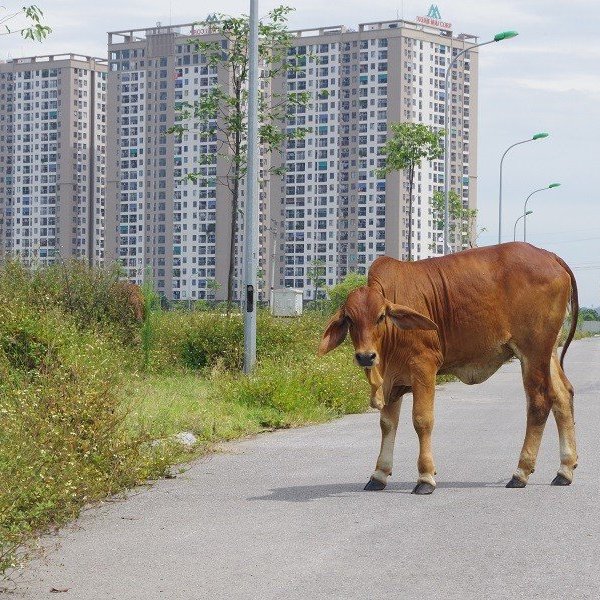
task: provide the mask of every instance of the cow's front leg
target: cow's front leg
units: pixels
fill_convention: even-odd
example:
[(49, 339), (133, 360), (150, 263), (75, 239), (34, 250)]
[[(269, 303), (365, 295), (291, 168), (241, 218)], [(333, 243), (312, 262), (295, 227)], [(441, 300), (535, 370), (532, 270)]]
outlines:
[(434, 478), (435, 472), (431, 443), (431, 438), (434, 422), (435, 372), (426, 374), (421, 373), (413, 379), (413, 424), (419, 439), (419, 447), (418, 468), (419, 476), (417, 484), (413, 490), (414, 494), (424, 495), (431, 494), (437, 485)]
[(380, 424), (382, 436), (380, 452), (377, 460), (376, 469), (364, 489), (370, 491), (378, 491), (384, 489), (387, 484), (387, 480), (392, 472), (394, 446), (399, 417), (402, 395), (390, 399), (381, 409), (380, 418)]

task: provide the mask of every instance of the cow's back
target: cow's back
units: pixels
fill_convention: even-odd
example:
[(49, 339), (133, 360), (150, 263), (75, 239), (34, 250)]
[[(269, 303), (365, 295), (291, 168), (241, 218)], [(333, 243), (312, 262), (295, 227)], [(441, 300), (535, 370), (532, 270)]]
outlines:
[(565, 315), (570, 293), (570, 277), (553, 254), (525, 243), (518, 242), (469, 250), (446, 256), (407, 263), (386, 257), (376, 259), (369, 272), (369, 285), (379, 290), (389, 301), (408, 306), (431, 318), (439, 327), (439, 337), (445, 365), (450, 366), (490, 360), (503, 361), (510, 356), (509, 348), (528, 343), (528, 337), (536, 339), (535, 332), (550, 328), (557, 336)]

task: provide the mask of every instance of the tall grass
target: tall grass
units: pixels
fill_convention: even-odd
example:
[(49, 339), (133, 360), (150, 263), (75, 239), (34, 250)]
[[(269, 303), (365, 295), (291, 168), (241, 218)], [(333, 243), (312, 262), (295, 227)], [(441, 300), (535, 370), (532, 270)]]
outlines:
[(141, 339), (142, 367), (144, 371), (148, 371), (150, 364), (150, 359), (154, 333), (153, 322), (153, 315), (155, 311), (160, 311), (160, 302), (157, 294), (155, 293), (152, 282), (148, 272), (142, 287), (143, 307), (143, 320), (141, 330)]
[(162, 473), (171, 459), (163, 448), (153, 448), (142, 428), (132, 431), (127, 422), (127, 407), (123, 401), (122, 386), (125, 373), (130, 374), (137, 364), (130, 347), (137, 344), (139, 326), (114, 272), (103, 270), (92, 270), (78, 263), (65, 264), (31, 273), (16, 263), (9, 263), (0, 269), (0, 574), (16, 564), (26, 551), (27, 541), (33, 534), (62, 523), (76, 515), (82, 505)]
[[(193, 431), (201, 442), (194, 451), (205, 451), (216, 442), (276, 427), (292, 427), (307, 423), (320, 422), (342, 414), (364, 410), (367, 405), (367, 387), (359, 370), (336, 354), (317, 361), (315, 353), (327, 317), (314, 312), (299, 319), (275, 319), (265, 311), (258, 312), (258, 366), (250, 377), (241, 376), (243, 327), (241, 315), (210, 312), (161, 311), (149, 284), (142, 291), (144, 300), (143, 323), (130, 300), (132, 291), (120, 283), (118, 269), (91, 269), (76, 261), (30, 272), (14, 261), (0, 269), (0, 575), (20, 561), (27, 551), (27, 542), (35, 535), (76, 516), (84, 504), (162, 474), (169, 465), (184, 458), (183, 450), (171, 441), (171, 435), (183, 430)], [(164, 443), (149, 443), (160, 438)]]

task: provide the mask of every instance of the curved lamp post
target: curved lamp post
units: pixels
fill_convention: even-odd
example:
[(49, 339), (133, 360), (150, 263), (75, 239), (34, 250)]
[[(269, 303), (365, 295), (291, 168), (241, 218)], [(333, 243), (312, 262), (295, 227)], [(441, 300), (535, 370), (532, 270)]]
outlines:
[(540, 132), (535, 134), (530, 138), (515, 143), (508, 147), (503, 154), (500, 163), (499, 197), (499, 214), (498, 237), (498, 243), (500, 244), (502, 240), (502, 184), (503, 162), (506, 155), (510, 150), (516, 146), (529, 142), (545, 138), (549, 136), (549, 133), (544, 132)]
[(445, 77), (445, 112), (444, 161), (444, 254), (449, 254), (449, 186), (450, 172), (449, 147), (450, 127), (449, 100), (450, 92), (448, 87), (451, 70), (461, 56), (470, 51), (476, 48), (496, 42), (512, 38), (519, 34), (515, 31), (504, 31), (495, 35), (493, 39), (485, 42), (479, 43), (464, 49), (455, 56), (450, 62), (447, 67)]
[(531, 211), (527, 212), (527, 204), (530, 198), (535, 194), (542, 191), (558, 187), (560, 186), (560, 183), (551, 183), (551, 184), (543, 188), (538, 189), (529, 194), (525, 201), (523, 215), (522, 215), (524, 226), (524, 241), (526, 241), (526, 215), (530, 214)]
[(518, 222), (522, 219), (525, 219), (527, 215), (531, 214), (534, 212), (531, 210), (526, 212), (523, 215), (519, 216), (515, 222), (514, 229), (514, 234), (513, 241), (516, 241), (516, 231)]

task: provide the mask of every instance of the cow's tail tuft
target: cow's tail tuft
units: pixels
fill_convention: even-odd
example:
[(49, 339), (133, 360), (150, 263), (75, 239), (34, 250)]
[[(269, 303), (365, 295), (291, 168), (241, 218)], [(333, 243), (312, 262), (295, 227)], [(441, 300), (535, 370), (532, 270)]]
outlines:
[(577, 283), (574, 274), (568, 265), (559, 257), (555, 255), (557, 260), (562, 267), (566, 270), (570, 277), (571, 283), (571, 296), (570, 300), (571, 316), (571, 322), (569, 331), (561, 352), (560, 361), (561, 368), (563, 368), (563, 361), (570, 344), (574, 337), (577, 325), (579, 312), (579, 305)]

